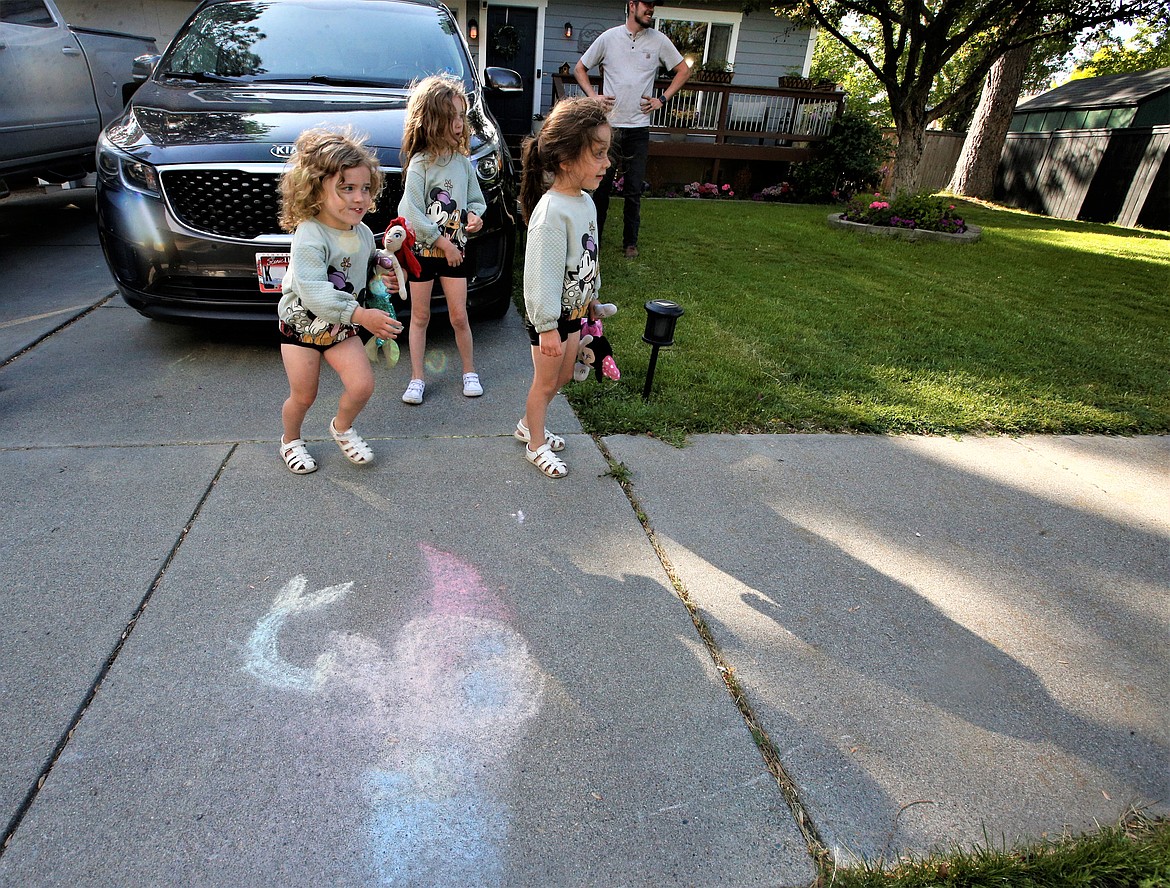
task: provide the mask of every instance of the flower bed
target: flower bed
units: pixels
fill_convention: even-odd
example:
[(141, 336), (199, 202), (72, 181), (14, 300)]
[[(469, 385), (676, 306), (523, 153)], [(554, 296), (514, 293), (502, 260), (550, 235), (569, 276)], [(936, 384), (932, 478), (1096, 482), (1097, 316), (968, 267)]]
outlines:
[(981, 227), (967, 224), (961, 233), (950, 233), (917, 228), (897, 227), (886, 225), (875, 225), (847, 220), (844, 213), (828, 214), (828, 223), (834, 227), (849, 229), (868, 234), (889, 236), (909, 240), (929, 240), (959, 243), (973, 243), (981, 238)]
[(866, 225), (907, 230), (929, 231), (955, 235), (963, 233), (967, 228), (965, 221), (955, 214), (955, 205), (942, 198), (926, 192), (910, 194), (899, 194), (890, 201), (883, 199), (880, 193), (874, 193), (872, 197), (859, 195), (850, 200), (845, 209), (840, 215), (841, 221), (858, 223)]
[(712, 199), (730, 199), (735, 197), (735, 191), (726, 183), (721, 186), (711, 182), (701, 183), (696, 181), (684, 186), (684, 196), (689, 198)]

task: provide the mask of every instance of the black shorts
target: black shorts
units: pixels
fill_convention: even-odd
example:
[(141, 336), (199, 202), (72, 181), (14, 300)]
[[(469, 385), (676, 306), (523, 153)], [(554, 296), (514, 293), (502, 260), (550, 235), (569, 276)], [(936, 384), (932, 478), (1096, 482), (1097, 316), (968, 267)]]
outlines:
[(435, 257), (417, 256), (422, 272), (417, 276), (408, 273), (408, 280), (419, 282), (430, 282), (440, 277), (469, 279), (472, 275), (471, 264), (466, 259), (458, 266), (452, 267), (444, 257)]
[[(581, 319), (570, 319), (562, 316), (558, 321), (557, 329), (560, 336), (561, 341), (565, 342), (571, 334), (580, 332), (581, 328)], [(540, 344), (539, 337), (540, 334), (536, 331), (535, 327), (525, 320), (525, 329), (527, 330), (531, 345), (538, 348)]]

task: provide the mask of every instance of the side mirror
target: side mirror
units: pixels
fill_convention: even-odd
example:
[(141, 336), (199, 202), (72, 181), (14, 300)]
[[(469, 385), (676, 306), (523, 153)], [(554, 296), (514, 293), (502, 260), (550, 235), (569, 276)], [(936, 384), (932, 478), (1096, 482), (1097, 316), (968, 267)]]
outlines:
[(484, 72), (486, 88), (500, 92), (521, 92), (523, 88), (523, 82), (521, 77), (515, 70), (499, 67), (487, 67)]
[(134, 83), (139, 84), (143, 83), (150, 76), (162, 55), (154, 54), (146, 54), (137, 57), (133, 60), (131, 72), (132, 79)]

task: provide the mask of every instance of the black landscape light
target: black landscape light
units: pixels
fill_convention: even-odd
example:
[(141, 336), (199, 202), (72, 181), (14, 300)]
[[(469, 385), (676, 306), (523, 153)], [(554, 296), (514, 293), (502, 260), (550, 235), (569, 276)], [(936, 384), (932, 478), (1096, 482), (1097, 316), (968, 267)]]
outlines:
[(659, 348), (673, 345), (675, 327), (678, 319), (685, 312), (678, 304), (665, 300), (652, 300), (645, 303), (647, 314), (646, 326), (642, 339), (653, 347), (643, 392), (643, 400), (648, 400), (650, 393), (658, 355)]

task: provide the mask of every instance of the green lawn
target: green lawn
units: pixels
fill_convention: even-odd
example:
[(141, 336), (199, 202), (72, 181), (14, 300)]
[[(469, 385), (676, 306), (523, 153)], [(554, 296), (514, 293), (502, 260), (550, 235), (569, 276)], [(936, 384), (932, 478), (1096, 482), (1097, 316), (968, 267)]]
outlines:
[[(605, 324), (623, 380), (572, 384), (565, 393), (589, 433), (648, 433), (679, 443), (688, 433), (820, 431), (943, 433), (975, 432), (1146, 433), (1170, 430), (1170, 234), (1059, 220), (961, 203), (967, 221), (983, 227), (983, 239), (976, 244), (913, 243), (833, 229), (824, 220), (833, 207), (678, 199), (643, 201), (642, 257), (630, 262), (620, 255), (621, 204), (613, 206), (601, 261), (604, 300), (616, 302), (622, 310)], [(668, 298), (684, 306), (673, 347), (661, 349), (650, 401), (641, 400), (651, 348), (641, 341), (647, 299)]]
[(1082, 836), (1051, 839), (1029, 846), (1005, 847), (984, 846), (904, 861), (884, 861), (879, 864), (837, 871), (827, 864), (814, 888), (1003, 888), (1167, 888), (1170, 884), (1170, 825), (1139, 811), (1131, 811), (1119, 823)]

